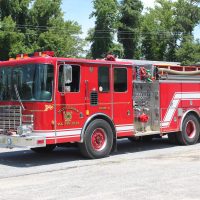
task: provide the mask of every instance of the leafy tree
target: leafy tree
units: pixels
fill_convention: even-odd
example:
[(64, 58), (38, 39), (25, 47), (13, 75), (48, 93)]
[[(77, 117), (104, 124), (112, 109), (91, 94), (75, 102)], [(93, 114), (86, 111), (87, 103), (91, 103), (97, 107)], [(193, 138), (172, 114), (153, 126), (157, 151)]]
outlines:
[(189, 65), (193, 64), (200, 63), (200, 42), (199, 40), (195, 41), (194, 42), (194, 38), (191, 36), (185, 36), (184, 41), (181, 45), (179, 49), (176, 50), (176, 54), (179, 61), (184, 65)]
[(122, 44), (118, 43), (113, 43), (110, 49), (110, 51), (115, 57), (119, 58), (123, 58), (124, 56), (124, 50)]
[(26, 49), (25, 48), (23, 44), (24, 36), (24, 34), (22, 33), (18, 33), (16, 30), (16, 25), (15, 23), (10, 16), (8, 17), (4, 17), (4, 20), (0, 22), (1, 30), (3, 30), (4, 31), (0, 31), (0, 48), (1, 50), (0, 55), (0, 59), (6, 59), (14, 53), (16, 54), (20, 52), (18, 51), (22, 51)]
[(77, 23), (69, 21), (64, 21), (63, 14), (61, 10), (61, 0), (45, 0), (47, 1), (39, 0), (0, 0), (0, 22), (1, 26), (0, 33), (0, 46), (3, 52), (0, 56), (0, 60), (6, 60), (9, 56), (13, 56), (17, 53), (31, 53), (35, 51), (48, 50), (53, 50), (57, 56), (79, 56), (83, 52), (83, 48), (84, 42), (80, 39), (79, 35), (81, 32), (81, 27)]
[[(174, 19), (173, 16), (174, 13), (173, 8), (173, 4), (171, 1), (167, 0), (156, 0), (156, 4), (154, 9), (149, 9), (149, 12), (146, 13), (143, 19), (142, 30), (142, 38), (143, 36), (142, 45), (142, 52), (144, 55), (146, 59), (153, 60), (168, 60), (167, 56), (170, 51), (171, 51), (170, 47), (176, 46), (176, 41), (174, 45), (173, 36)], [(171, 59), (175, 56), (171, 55), (169, 57), (172, 62), (172, 60)]]
[[(193, 32), (194, 28), (199, 24), (200, 20), (200, 8), (199, 6), (200, 0), (178, 0), (174, 3), (175, 7), (175, 17), (174, 15), (175, 21), (175, 26), (174, 28), (175, 32), (178, 32), (179, 37), (177, 37), (178, 43), (180, 43), (180, 47), (176, 48), (175, 52), (178, 60), (183, 62), (181, 63), (186, 64), (197, 62), (199, 58), (198, 58), (197, 54), (199, 46), (199, 42), (194, 41)], [(186, 49), (188, 52), (187, 56), (186, 54)]]
[(195, 26), (199, 23), (200, 17), (200, 9), (197, 3), (200, 1), (188, 0), (179, 0), (175, 1), (165, 0), (156, 0), (156, 5), (154, 9), (149, 9), (149, 11), (145, 14), (142, 26), (143, 39), (142, 42), (142, 51), (146, 58), (146, 59), (159, 60), (177, 61), (178, 60), (176, 52), (182, 42), (184, 42), (185, 35), (192, 35)]
[(200, 0), (178, 0), (174, 3), (175, 11), (175, 15), (174, 13), (176, 28), (176, 30), (187, 35), (192, 35), (194, 28), (200, 21), (200, 8), (198, 4), (200, 3)]
[(48, 31), (41, 33), (38, 39), (38, 45), (40, 46), (40, 50), (42, 47), (44, 51), (46, 49), (56, 50), (55, 52), (56, 56), (71, 57), (80, 57), (82, 52), (83, 52), (83, 48), (84, 44), (77, 34), (78, 33), (80, 32), (80, 26), (76, 25), (78, 24), (70, 21), (66, 22), (64, 22), (62, 18), (57, 18), (49, 21), (48, 25), (49, 25)]
[(118, 14), (118, 5), (117, 0), (93, 0), (94, 7), (94, 11), (91, 15), (91, 17), (95, 17), (96, 18), (94, 30), (93, 35), (91, 39), (92, 44), (91, 47), (91, 53), (93, 58), (99, 58), (104, 57), (105, 54), (109, 52), (113, 44), (114, 32), (116, 26)]
[(25, 23), (26, 19), (28, 16), (28, 10), (29, 4), (30, 4), (32, 0), (1, 0), (0, 3), (0, 19), (3, 20), (5, 16), (6, 17), (10, 15), (14, 21), (18, 24), (22, 24)]
[(131, 59), (135, 56), (138, 46), (139, 37), (140, 33), (139, 28), (140, 30), (141, 15), (143, 7), (143, 6), (140, 0), (123, 0), (122, 2), (121, 0), (120, 12), (121, 16), (119, 21), (120, 21), (119, 27), (118, 30), (118, 41), (123, 45), (124, 51), (124, 58), (129, 59)]
[(56, 18), (63, 18), (63, 14), (60, 6), (62, 2), (62, 0), (35, 0), (33, 5), (30, 11), (31, 17), (31, 21), (33, 24), (34, 25), (42, 27), (44, 29), (40, 29), (41, 32), (45, 29), (48, 24), (48, 23), (51, 18), (55, 19)]

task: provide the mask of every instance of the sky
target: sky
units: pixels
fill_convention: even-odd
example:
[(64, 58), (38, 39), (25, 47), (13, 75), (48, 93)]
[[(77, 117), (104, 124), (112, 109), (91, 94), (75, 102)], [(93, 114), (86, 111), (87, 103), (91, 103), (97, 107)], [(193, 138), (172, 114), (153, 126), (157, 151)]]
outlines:
[[(89, 29), (94, 27), (94, 20), (96, 19), (92, 18), (90, 19), (89, 17), (93, 10), (92, 0), (62, 0), (62, 9), (64, 12), (65, 21), (66, 20), (70, 20), (78, 22), (78, 24), (82, 26), (83, 35), (86, 36)], [(144, 7), (152, 7), (154, 4), (154, 0), (142, 0)]]
[[(83, 34), (82, 36), (85, 37), (87, 34), (87, 32), (89, 29), (94, 27), (94, 20), (96, 19), (92, 18), (90, 19), (89, 17), (93, 10), (92, 0), (61, 0), (63, 1), (62, 5), (62, 9), (64, 12), (64, 16), (65, 20), (69, 20), (78, 22), (79, 25), (81, 25)], [(143, 4), (145, 8), (154, 6), (154, 0), (142, 0)], [(195, 38), (200, 38), (200, 24), (199, 26), (195, 28), (194, 33)]]

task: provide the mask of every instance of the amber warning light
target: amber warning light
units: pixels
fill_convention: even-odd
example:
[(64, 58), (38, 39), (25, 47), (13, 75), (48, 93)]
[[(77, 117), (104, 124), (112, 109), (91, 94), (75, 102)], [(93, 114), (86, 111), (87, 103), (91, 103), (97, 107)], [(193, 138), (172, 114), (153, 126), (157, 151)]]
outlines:
[(55, 54), (54, 51), (44, 51), (42, 52), (36, 52), (32, 55), (35, 57), (46, 57), (47, 56), (54, 57)]
[(9, 61), (14, 60), (18, 60), (25, 59), (33, 57), (48, 57), (48, 56), (50, 57), (54, 57), (55, 54), (54, 51), (44, 51), (42, 52), (35, 52), (32, 54), (18, 54), (16, 55), (16, 59), (12, 58), (9, 58)]

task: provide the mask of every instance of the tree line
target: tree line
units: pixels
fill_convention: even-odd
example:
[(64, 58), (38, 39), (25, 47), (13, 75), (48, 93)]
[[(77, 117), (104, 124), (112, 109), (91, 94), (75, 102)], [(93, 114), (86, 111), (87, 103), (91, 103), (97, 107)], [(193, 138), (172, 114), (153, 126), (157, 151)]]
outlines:
[[(55, 51), (56, 56), (73, 57), (104, 58), (107, 53), (112, 53), (121, 58), (130, 59), (140, 59), (170, 61), (179, 61), (185, 64), (192, 64), (200, 62), (200, 41), (194, 38), (194, 28), (200, 24), (200, 0), (155, 0), (155, 8), (144, 9), (141, 0), (93, 0), (93, 11), (89, 17), (94, 17), (95, 21), (94, 28), (90, 29), (85, 39), (81, 38), (81, 26), (76, 22), (68, 20), (64, 20), (64, 15), (61, 6), (62, 0), (0, 0), (0, 60), (5, 60), (19, 53), (31, 53), (35, 51), (50, 50)], [(90, 47), (85, 53), (85, 47), (89, 42)]]
[(123, 0), (119, 1), (115, 0), (94, 0), (94, 11), (91, 16), (95, 17), (95, 27), (90, 32), (88, 39), (91, 43), (91, 49), (90, 56), (95, 58), (102, 57), (107, 52), (114, 52), (117, 56), (129, 59), (142, 59), (164, 61), (180, 61), (184, 64), (188, 64), (200, 62), (200, 41), (194, 39), (193, 30), (200, 22), (200, 0), (178, 0), (174, 1), (170, 0), (155, 0), (155, 7), (144, 10), (141, 0)]
[(6, 60), (10, 57), (12, 57), (20, 53), (32, 53), (36, 51), (49, 50), (55, 51), (56, 56), (77, 57), (81, 55), (83, 51), (84, 41), (80, 38), (81, 30), (81, 26), (77, 22), (69, 21), (65, 21), (63, 11), (61, 10), (61, 6), (62, 0), (1, 0), (0, 3), (0, 60)]

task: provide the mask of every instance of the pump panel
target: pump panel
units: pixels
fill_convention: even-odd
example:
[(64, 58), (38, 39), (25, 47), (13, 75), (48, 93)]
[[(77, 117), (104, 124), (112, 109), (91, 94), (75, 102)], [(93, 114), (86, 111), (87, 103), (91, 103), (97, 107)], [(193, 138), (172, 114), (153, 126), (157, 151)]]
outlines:
[(134, 94), (133, 98), (135, 118), (135, 126), (136, 132), (145, 132), (160, 131), (160, 115), (159, 94), (159, 81), (149, 82), (135, 81), (134, 84), (134, 90), (133, 94)]

